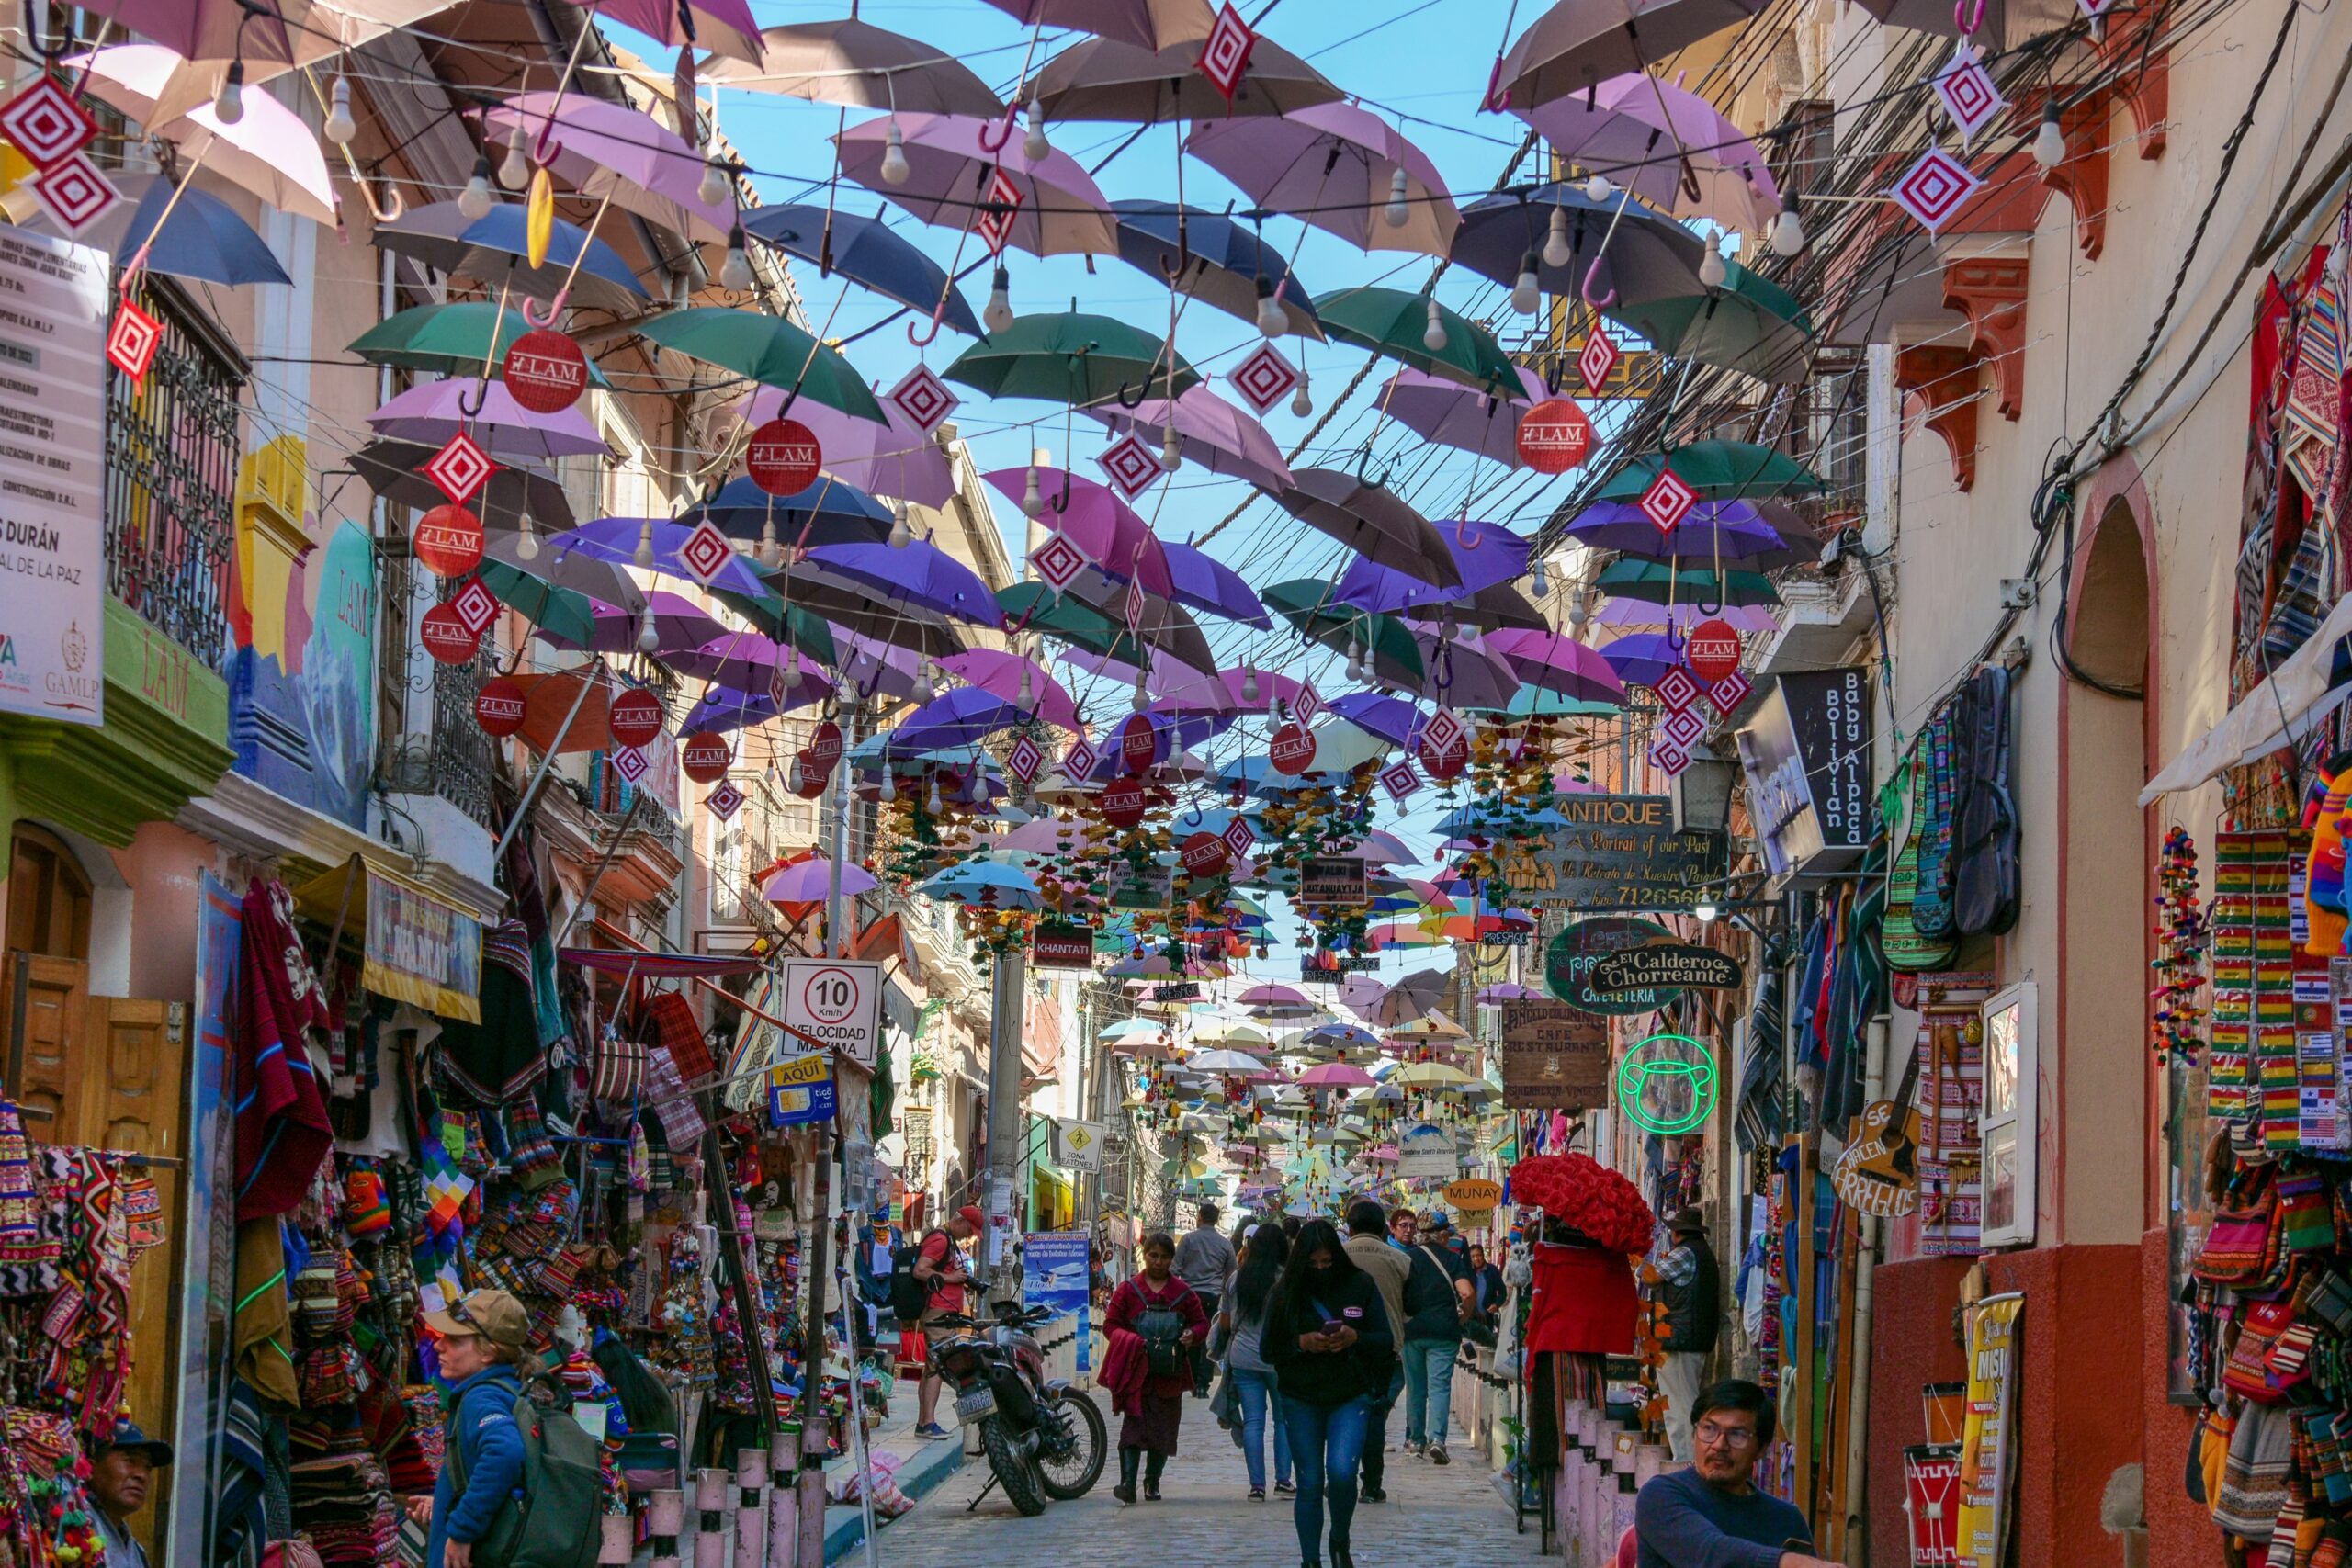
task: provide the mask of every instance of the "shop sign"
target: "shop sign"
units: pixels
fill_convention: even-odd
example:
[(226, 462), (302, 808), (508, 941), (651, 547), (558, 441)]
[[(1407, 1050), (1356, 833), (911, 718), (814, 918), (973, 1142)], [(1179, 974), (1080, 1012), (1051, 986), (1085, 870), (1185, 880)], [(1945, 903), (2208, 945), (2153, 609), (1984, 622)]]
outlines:
[(1092, 928), (1083, 925), (1040, 921), (1035, 928), (1032, 936), (1031, 961), (1039, 968), (1088, 968), (1091, 966), (1094, 952)]
[(1103, 1124), (1100, 1122), (1062, 1119), (1052, 1122), (1054, 1162), (1073, 1172), (1084, 1174), (1100, 1174), (1102, 1170), (1105, 1144)]
[(1665, 929), (1646, 919), (1620, 917), (1603, 917), (1573, 922), (1555, 935), (1546, 948), (1544, 982), (1553, 998), (1591, 1012), (1623, 1017), (1655, 1010), (1672, 999), (1676, 991), (1657, 989), (1604, 992), (1593, 985), (1592, 971), (1601, 961), (1627, 949), (1672, 939)]
[(1453, 1178), (1459, 1174), (1461, 1160), (1454, 1136), (1451, 1130), (1430, 1123), (1421, 1123), (1407, 1129), (1397, 1139), (1398, 1158), (1394, 1174), (1400, 1179)]
[(1129, 868), (1124, 880), (1114, 888), (1111, 902), (1114, 908), (1162, 910), (1168, 908), (1173, 900), (1173, 869), (1155, 862), (1141, 868)]
[(479, 1023), (481, 928), (478, 920), (447, 904), (370, 869), (367, 875), (367, 919), (362, 983), (368, 990), (441, 1014)]
[(1104, 790), (1100, 798), (1100, 807), (1104, 819), (1112, 825), (1120, 828), (1131, 828), (1140, 824), (1148, 801), (1142, 787), (1132, 779), (1120, 779)]
[(1197, 982), (1185, 981), (1153, 986), (1149, 991), (1147, 998), (1154, 1003), (1179, 1003), (1198, 1000), (1201, 995), (1201, 987)]
[(1683, 1035), (1659, 1032), (1636, 1043), (1617, 1065), (1616, 1094), (1619, 1111), (1643, 1131), (1663, 1136), (1678, 1136), (1702, 1126), (1716, 1103), (1719, 1077), (1711, 1050), (1705, 1044)]
[(722, 735), (706, 731), (689, 737), (683, 745), (680, 754), (681, 767), (687, 776), (698, 783), (708, 784), (723, 778), (733, 760), (733, 747)]
[(2009, 1494), (2017, 1461), (2016, 1409), (2018, 1370), (2018, 1322), (2025, 1298), (2020, 1292), (1981, 1299), (1967, 1319), (1969, 1379), (1962, 1454), (1962, 1490), (1958, 1544), (1962, 1560), (1982, 1564), (2003, 1562), (2010, 1524)]
[(1444, 1201), (1454, 1209), (1466, 1213), (1476, 1213), (1492, 1210), (1499, 1204), (1503, 1192), (1502, 1183), (1482, 1178), (1466, 1178), (1450, 1183), (1441, 1193)]
[[(1022, 1294), (1023, 1307), (1048, 1309), (1058, 1319), (1084, 1320), (1091, 1297), (1091, 1235), (1083, 1229), (1028, 1233), (1023, 1240)], [(1090, 1334), (1076, 1334), (1076, 1371), (1082, 1374), (1088, 1372)]]
[(1156, 760), (1157, 739), (1151, 717), (1143, 714), (1135, 714), (1126, 720), (1121, 730), (1120, 748), (1122, 761), (1128, 773), (1139, 774), (1148, 770)]
[(522, 408), (539, 414), (551, 414), (569, 409), (582, 397), (587, 386), (587, 367), (582, 350), (571, 337), (550, 329), (536, 329), (520, 334), (509, 347), (503, 361), (503, 377), (509, 394)]
[(498, 738), (510, 737), (520, 730), (526, 717), (526, 698), (521, 686), (509, 677), (498, 676), (485, 682), (477, 694), (475, 702), (475, 714), (478, 725), (489, 735)]
[(1495, 856), (1498, 874), (1511, 889), (1511, 900), (1589, 911), (1690, 908), (1701, 887), (1723, 879), (1727, 862), (1725, 835), (1707, 830), (1676, 830), (1669, 795), (1582, 795), (1560, 797), (1551, 808), (1564, 821), (1546, 829), (1544, 839), (1531, 847), (1498, 846)]
[(1555, 398), (1528, 411), (1521, 419), (1516, 433), (1516, 446), (1522, 462), (1541, 474), (1556, 475), (1582, 466), (1591, 446), (1593, 432), (1589, 419), (1576, 401)]
[(848, 1060), (871, 1069), (877, 1062), (881, 1038), (880, 1000), (880, 966), (874, 963), (797, 958), (785, 961), (783, 978), (786, 1024), (800, 1032), (790, 1037), (805, 1046), (812, 1037)]
[(463, 663), (472, 659), (479, 650), (479, 634), (466, 625), (461, 615), (452, 604), (445, 602), (431, 606), (419, 620), (419, 638), (434, 660), (446, 665)]
[(101, 521), (105, 413), (103, 383), (111, 262), (102, 252), (6, 226), (0, 228), (0, 710), (93, 726), (104, 723), (104, 530)]
[(818, 726), (812, 733), (806, 752), (807, 758), (822, 773), (829, 773), (842, 754), (842, 734), (837, 723), (828, 720)]
[(663, 715), (660, 702), (647, 691), (631, 690), (611, 702), (608, 718), (608, 729), (615, 743), (623, 748), (642, 748), (662, 732)]
[(1725, 621), (1713, 617), (1692, 627), (1685, 642), (1685, 660), (1692, 674), (1702, 683), (1712, 688), (1736, 673), (1739, 668), (1741, 647), (1737, 632)]
[(1302, 861), (1299, 871), (1296, 902), (1311, 905), (1346, 907), (1362, 906), (1367, 899), (1364, 862), (1351, 857), (1316, 857)]
[(1558, 1001), (1522, 1000), (1507, 1002), (1501, 1007), (1500, 1055), (1504, 1105), (1510, 1109), (1580, 1110), (1601, 1108), (1607, 1103), (1610, 1055), (1607, 1019)]
[(452, 503), (433, 507), (420, 518), (411, 544), (418, 560), (438, 578), (459, 579), (479, 565), (484, 553), (484, 531), (480, 518), (466, 507)]
[(810, 1053), (788, 1059), (769, 1069), (767, 1077), (769, 1121), (773, 1126), (786, 1126), (832, 1122), (837, 1109), (837, 1090), (829, 1060), (821, 1054)]
[(1868, 670), (1852, 668), (1781, 675), (1736, 739), (1753, 817), (1770, 874), (1837, 875), (1851, 872), (1868, 849), (1872, 736)]
[(1868, 1105), (1862, 1114), (1860, 1135), (1849, 1144), (1834, 1164), (1831, 1183), (1840, 1201), (1863, 1213), (1882, 1218), (1909, 1214), (1917, 1204), (1917, 1166), (1921, 1127), (1917, 1107), (1881, 1100)]
[(1736, 959), (1704, 946), (1670, 942), (1624, 949), (1603, 958), (1591, 968), (1590, 984), (1595, 990), (1607, 994), (1648, 990), (1663, 991), (1681, 988), (1737, 989), (1743, 985), (1742, 967)]
[(771, 496), (794, 496), (811, 486), (820, 475), (822, 455), (819, 439), (809, 428), (795, 420), (776, 419), (766, 422), (752, 434), (747, 448), (747, 470), (756, 488)]
[(1180, 861), (1186, 873), (1194, 876), (1215, 876), (1225, 870), (1228, 862), (1228, 850), (1223, 840), (1216, 835), (1202, 831), (1190, 835), (1179, 849)]
[(1295, 776), (1304, 773), (1313, 763), (1317, 750), (1317, 742), (1312, 732), (1295, 723), (1285, 725), (1271, 739), (1268, 754), (1272, 767), (1285, 775)]

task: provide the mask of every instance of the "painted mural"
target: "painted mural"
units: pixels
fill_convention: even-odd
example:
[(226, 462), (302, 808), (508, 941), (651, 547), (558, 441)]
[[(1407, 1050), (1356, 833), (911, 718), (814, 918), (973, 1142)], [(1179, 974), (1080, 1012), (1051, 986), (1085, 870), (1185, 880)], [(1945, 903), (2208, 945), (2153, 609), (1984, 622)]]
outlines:
[(231, 739), (236, 753), (235, 771), (298, 803), (355, 828), (364, 828), (374, 761), (374, 643), (378, 583), (374, 555), (367, 533), (348, 522), (338, 525), (322, 548), (311, 550), (280, 575), (265, 570), (247, 575), (247, 615), (240, 618), (232, 677)]

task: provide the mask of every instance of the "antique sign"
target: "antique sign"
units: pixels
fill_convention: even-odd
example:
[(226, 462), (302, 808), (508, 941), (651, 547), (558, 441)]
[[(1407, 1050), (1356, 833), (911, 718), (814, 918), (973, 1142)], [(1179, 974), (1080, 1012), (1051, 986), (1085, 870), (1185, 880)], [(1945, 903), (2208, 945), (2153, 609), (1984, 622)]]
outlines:
[(1498, 869), (1517, 901), (1591, 911), (1686, 910), (1696, 901), (1698, 888), (1723, 877), (1726, 862), (1725, 838), (1716, 831), (1675, 831), (1671, 798), (1665, 795), (1592, 795), (1563, 796), (1551, 808), (1563, 821), (1547, 829), (1544, 840), (1530, 847), (1498, 846)]

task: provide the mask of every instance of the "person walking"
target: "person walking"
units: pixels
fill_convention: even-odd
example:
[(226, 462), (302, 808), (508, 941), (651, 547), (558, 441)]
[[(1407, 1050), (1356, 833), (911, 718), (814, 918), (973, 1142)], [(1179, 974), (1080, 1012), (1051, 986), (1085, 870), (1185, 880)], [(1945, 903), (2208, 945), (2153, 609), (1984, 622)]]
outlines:
[(1266, 1495), (1265, 1450), (1268, 1428), (1272, 1427), (1276, 1493), (1293, 1494), (1292, 1461), (1276, 1373), (1261, 1349), (1266, 1314), (1290, 1250), (1286, 1234), (1276, 1224), (1261, 1224), (1250, 1233), (1217, 1323), (1227, 1338), (1226, 1363), (1242, 1410), (1241, 1443), (1248, 1470), (1250, 1500), (1263, 1500)]
[(1402, 1363), (1406, 1406), (1405, 1451), (1422, 1454), (1434, 1465), (1450, 1463), (1445, 1442), (1450, 1430), (1452, 1375), (1459, 1355), (1464, 1318), (1472, 1312), (1472, 1292), (1466, 1265), (1449, 1245), (1452, 1224), (1442, 1211), (1435, 1210), (1419, 1224), (1408, 1254), (1410, 1269), (1404, 1295), (1405, 1322)]
[[(514, 1419), (514, 1407), (522, 1389), (518, 1366), (526, 1354), (529, 1317), (518, 1299), (503, 1290), (480, 1289), (467, 1293), (451, 1310), (425, 1313), (422, 1320), (434, 1337), (439, 1372), (451, 1386), (446, 1400), (445, 1459), (431, 1506), (425, 1568), (470, 1568), (473, 1542), (490, 1529), (503, 1504), (523, 1477), (525, 1440)], [(467, 1478), (461, 1493), (456, 1483), (460, 1468)]]
[(1797, 1507), (1754, 1487), (1751, 1474), (1775, 1430), (1775, 1410), (1765, 1389), (1747, 1380), (1725, 1380), (1699, 1391), (1692, 1403), (1695, 1461), (1691, 1468), (1658, 1476), (1642, 1487), (1637, 1496), (1634, 1526), (1639, 1568), (1839, 1568), (1838, 1564), (1812, 1554), (1813, 1540), (1808, 1520)]
[(1303, 1568), (1322, 1568), (1325, 1518), (1328, 1510), (1330, 1568), (1354, 1568), (1350, 1544), (1359, 1467), (1366, 1449), (1374, 1398), (1391, 1387), (1396, 1344), (1385, 1303), (1374, 1279), (1357, 1263), (1329, 1221), (1314, 1220), (1303, 1225), (1268, 1309), (1262, 1339), (1263, 1352), (1279, 1375), (1283, 1411), (1299, 1483), (1293, 1508)]
[[(1349, 1205), (1345, 1217), (1349, 1235), (1343, 1246), (1349, 1257), (1373, 1278), (1388, 1318), (1392, 1345), (1402, 1346), (1407, 1317), (1403, 1303), (1404, 1291), (1410, 1273), (1410, 1258), (1391, 1242), (1391, 1218), (1377, 1201), (1361, 1198)], [(1402, 1360), (1396, 1360), (1388, 1386), (1374, 1396), (1362, 1464), (1362, 1501), (1376, 1504), (1385, 1502), (1385, 1465), (1387, 1422), (1402, 1390)]]
[(1681, 1462), (1692, 1460), (1693, 1407), (1706, 1378), (1720, 1330), (1721, 1272), (1706, 1235), (1703, 1216), (1696, 1208), (1683, 1208), (1668, 1222), (1672, 1246), (1657, 1264), (1667, 1334), (1665, 1359), (1659, 1371), (1658, 1386), (1667, 1405), (1665, 1424), (1671, 1458)]
[[(964, 1314), (969, 1274), (959, 1248), (984, 1228), (985, 1216), (978, 1205), (967, 1204), (951, 1216), (945, 1228), (929, 1232), (921, 1242), (913, 1269), (914, 1277), (931, 1292), (920, 1322), (926, 1327), (944, 1315)], [(919, 1383), (917, 1438), (928, 1440), (944, 1440), (951, 1435), (936, 1419), (936, 1407), (944, 1383), (927, 1354)]]
[(1478, 1319), (1491, 1330), (1498, 1325), (1500, 1308), (1506, 1293), (1505, 1280), (1499, 1265), (1492, 1261), (1483, 1245), (1474, 1242), (1468, 1247), (1467, 1257), (1474, 1305)]
[(1178, 1246), (1165, 1232), (1154, 1232), (1143, 1242), (1143, 1271), (1118, 1286), (1104, 1314), (1104, 1333), (1133, 1332), (1145, 1343), (1148, 1364), (1137, 1402), (1125, 1412), (1119, 1438), (1120, 1481), (1112, 1493), (1123, 1504), (1136, 1503), (1137, 1470), (1144, 1467), (1144, 1500), (1160, 1501), (1160, 1483), (1167, 1460), (1177, 1452), (1184, 1393), (1193, 1386), (1192, 1351), (1207, 1337), (1208, 1321), (1198, 1296), (1172, 1271)]
[[(1221, 1211), (1213, 1203), (1204, 1203), (1198, 1209), (1198, 1225), (1181, 1240), (1175, 1257), (1175, 1274), (1189, 1286), (1210, 1318), (1217, 1316), (1227, 1280), (1237, 1265), (1235, 1245), (1217, 1229)], [(1204, 1340), (1194, 1344), (1192, 1353), (1194, 1398), (1206, 1398), (1210, 1391), (1212, 1366)]]

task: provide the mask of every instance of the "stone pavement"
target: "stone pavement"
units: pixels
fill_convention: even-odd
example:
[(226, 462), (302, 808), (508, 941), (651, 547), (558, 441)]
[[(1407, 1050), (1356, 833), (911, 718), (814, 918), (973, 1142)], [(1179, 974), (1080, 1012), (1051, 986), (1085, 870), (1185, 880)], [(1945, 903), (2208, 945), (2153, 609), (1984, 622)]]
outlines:
[[(985, 1459), (973, 1458), (906, 1516), (877, 1531), (876, 1562), (883, 1568), (1057, 1568), (1072, 1562), (1161, 1564), (1174, 1568), (1295, 1568), (1300, 1560), (1289, 1498), (1271, 1492), (1265, 1503), (1247, 1500), (1247, 1472), (1239, 1449), (1211, 1419), (1206, 1401), (1187, 1399), (1180, 1452), (1167, 1466), (1161, 1503), (1122, 1507), (1110, 1495), (1118, 1474), (1115, 1450), (1096, 1489), (1076, 1503), (1055, 1503), (1035, 1518), (1023, 1518), (994, 1491), (970, 1514), (965, 1510), (990, 1476)], [(1453, 1464), (1440, 1468), (1393, 1451), (1388, 1457), (1385, 1504), (1358, 1506), (1351, 1546), (1358, 1568), (1486, 1568), (1542, 1562), (1533, 1517), (1525, 1535), (1515, 1534), (1511, 1511), (1480, 1457), (1457, 1445)], [(1401, 1433), (1401, 1413), (1391, 1420), (1392, 1444)], [(864, 1562), (862, 1551), (843, 1558), (844, 1568)], [(1110, 1417), (1111, 1440), (1115, 1444), (1119, 1420)]]

